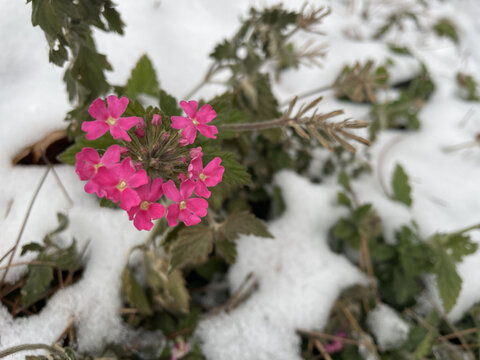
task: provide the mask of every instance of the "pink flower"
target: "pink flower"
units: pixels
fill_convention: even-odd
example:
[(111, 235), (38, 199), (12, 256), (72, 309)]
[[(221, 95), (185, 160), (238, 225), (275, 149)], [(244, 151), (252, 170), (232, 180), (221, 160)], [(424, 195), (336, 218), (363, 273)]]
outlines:
[(175, 344), (172, 350), (171, 351), (171, 356), (170, 360), (177, 360), (182, 358), (190, 352), (191, 348), (190, 344), (186, 342), (182, 339), (179, 339)]
[(169, 226), (173, 226), (177, 225), (177, 219), (185, 223), (186, 227), (197, 224), (201, 221), (200, 217), (207, 215), (208, 202), (204, 199), (200, 198), (190, 198), (195, 188), (195, 183), (187, 178), (180, 185), (180, 191), (178, 191), (173, 181), (169, 180), (167, 183), (163, 184), (163, 189), (166, 197), (175, 202), (168, 207), (166, 216), (168, 221)]
[[(104, 166), (108, 167), (119, 162), (120, 158), (120, 154), (126, 151), (126, 149), (118, 145), (111, 145), (101, 158), (96, 150), (90, 147), (86, 147), (76, 154), (76, 172), (81, 180), (83, 181), (91, 179), (97, 172), (99, 168)], [(87, 193), (95, 193), (100, 197), (106, 196), (105, 193), (101, 187), (96, 183), (92, 181), (86, 183), (84, 188)]]
[(128, 211), (129, 219), (133, 219), (134, 225), (138, 230), (151, 230), (153, 226), (153, 222), (151, 221), (163, 217), (165, 210), (164, 206), (156, 202), (163, 194), (162, 185), (164, 181), (160, 178), (155, 178), (151, 184), (146, 184), (136, 189), (136, 191), (141, 201), (139, 205), (134, 206)]
[[(325, 350), (330, 354), (342, 351), (344, 347), (344, 346), (343, 342), (339, 339), (337, 339), (332, 342), (332, 343), (324, 345)], [(346, 336), (345, 332), (341, 331), (337, 333), (337, 337), (341, 338), (345, 338)]]
[(140, 197), (134, 189), (148, 183), (148, 177), (146, 171), (142, 169), (137, 172), (133, 165), (130, 157), (126, 157), (121, 163), (114, 165), (109, 168), (103, 167), (99, 168), (97, 174), (91, 179), (106, 190), (106, 197), (114, 202), (120, 202), (120, 207), (125, 210), (129, 210), (134, 206), (138, 206), (141, 202)]
[(98, 138), (105, 134), (109, 130), (114, 139), (122, 139), (130, 143), (131, 139), (127, 133), (127, 131), (138, 123), (139, 118), (135, 116), (129, 117), (121, 117), (121, 116), (127, 107), (129, 102), (128, 98), (124, 97), (120, 99), (113, 95), (107, 97), (108, 109), (106, 108), (105, 103), (102, 99), (98, 98), (89, 106), (89, 114), (96, 120), (94, 121), (82, 122), (82, 130), (87, 132), (86, 137), (89, 140), (93, 140)]
[(145, 131), (146, 125), (144, 120), (142, 119), (144, 118), (139, 117), (136, 125), (135, 126), (136, 128), (134, 132), (137, 137), (141, 137), (140, 138), (145, 136)]
[(203, 155), (202, 149), (200, 146), (195, 148), (190, 149), (190, 155), (192, 159), (194, 159), (198, 157), (202, 157)]
[(183, 129), (182, 134), (182, 145), (192, 144), (195, 140), (197, 130), (206, 137), (215, 139), (218, 132), (217, 128), (213, 125), (205, 125), (216, 117), (216, 113), (210, 105), (208, 104), (203, 105), (197, 112), (198, 103), (195, 101), (181, 101), (180, 105), (183, 109), (188, 117), (178, 116), (171, 116), (172, 123), (172, 127), (176, 129)]
[(160, 126), (162, 124), (162, 120), (161, 115), (157, 114), (154, 114), (152, 118), (152, 125), (156, 126)]
[(190, 179), (196, 180), (195, 187), (195, 193), (199, 196), (206, 198), (210, 198), (211, 192), (206, 188), (217, 185), (222, 179), (224, 171), (224, 167), (220, 165), (222, 158), (216, 157), (211, 161), (203, 169), (202, 157), (200, 156), (193, 159), (188, 167), (188, 171)]

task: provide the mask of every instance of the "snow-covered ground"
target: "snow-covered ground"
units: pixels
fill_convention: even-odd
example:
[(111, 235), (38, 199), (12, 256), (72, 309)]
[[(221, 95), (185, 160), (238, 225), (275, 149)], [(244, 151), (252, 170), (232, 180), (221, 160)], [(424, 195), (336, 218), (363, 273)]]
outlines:
[[(480, 68), (480, 50), (477, 45), (480, 34), (480, 3), (475, 0), (437, 2), (425, 16), (424, 23), (431, 23), (442, 15), (450, 17), (460, 27), (460, 45), (409, 28), (394, 39), (409, 45), (417, 57), (426, 63), (437, 86), (436, 92), (421, 112), (422, 130), (400, 135), (392, 130), (382, 133), (371, 150), (375, 177), (364, 177), (352, 183), (361, 201), (371, 202), (383, 215), (385, 230), (390, 234), (401, 225), (415, 218), (422, 233), (427, 236), (435, 232), (457, 230), (480, 221), (480, 147), (448, 153), (442, 147), (470, 141), (480, 130), (480, 106), (458, 99), (454, 76), (461, 70), (477, 75)], [(269, 225), (276, 240), (247, 237), (240, 238), (238, 246), (239, 257), (229, 274), (230, 287), (236, 289), (248, 273), (254, 271), (260, 287), (245, 303), (229, 314), (221, 314), (202, 323), (196, 333), (208, 359), (300, 359), (297, 328), (312, 329), (325, 326), (330, 309), (341, 290), (350, 285), (364, 281), (362, 274), (343, 257), (332, 253), (326, 243), (328, 229), (341, 215), (335, 203), (336, 184), (314, 185), (292, 173), (282, 172), (275, 178), (286, 196), (287, 212)], [(146, 234), (137, 232), (123, 213), (99, 207), (94, 199), (86, 195), (72, 167), (58, 165), (56, 169), (75, 204), (70, 205), (51, 173), (42, 187), (20, 243), (37, 241), (56, 226), (56, 213), (62, 211), (69, 215), (71, 223), (64, 235), (67, 242), (74, 234), (81, 248), (89, 241), (85, 271), (81, 280), (73, 286), (57, 292), (38, 315), (12, 320), (6, 309), (0, 306), (0, 350), (21, 343), (52, 343), (74, 319), (81, 350), (97, 350), (106, 342), (120, 339), (127, 331), (120, 317), (120, 278), (128, 249), (145, 240)], [(0, 85), (0, 256), (14, 244), (29, 202), (45, 169), (37, 167), (12, 167), (11, 160), (23, 147), (38, 140), (53, 130), (65, 127), (63, 118), (69, 107), (62, 80), (63, 70), (48, 63), (48, 49), (42, 31), (30, 24), (31, 5), (16, 1), (2, 1), (0, 16)], [(208, 55), (218, 41), (233, 34), (250, 5), (272, 5), (275, 1), (169, 0), (123, 0), (118, 8), (127, 26), (124, 37), (96, 32), (98, 49), (107, 55), (115, 70), (108, 76), (112, 83), (124, 83), (139, 57), (145, 53), (152, 59), (163, 88), (180, 99), (200, 80), (209, 64)], [(333, 10), (323, 26), (329, 49), (323, 68), (303, 68), (285, 73), (274, 89), (281, 100), (287, 100), (297, 93), (331, 83), (344, 64), (371, 58), (382, 64), (389, 56), (395, 60), (392, 72), (395, 79), (405, 78), (417, 72), (418, 63), (405, 56), (393, 56), (384, 43), (368, 39), (379, 23), (364, 24), (358, 11), (363, 1), (348, 6), (339, 1), (325, 1)], [(480, 298), (480, 252), (466, 258), (458, 270), (464, 281), (458, 302), (449, 315), (455, 321)], [(407, 209), (404, 205), (392, 202), (382, 191), (377, 178), (382, 178), (388, 183), (397, 162), (412, 176), (413, 208)], [(348, 117), (365, 118), (368, 106), (339, 103), (327, 92), (320, 108), (325, 111), (344, 108)], [(375, 20), (389, 8), (380, 1), (371, 1)], [(26, 268), (18, 267), (9, 271), (8, 280), (14, 281)], [(198, 96), (209, 97), (220, 89), (209, 85)], [(298, 9), (302, 1), (284, 1), (285, 6)], [(387, 149), (382, 166), (378, 168), (379, 156)], [(346, 35), (353, 32), (362, 38), (355, 40)], [(433, 284), (429, 296), (437, 298)], [(480, 241), (480, 233), (473, 233), (474, 240)], [(472, 115), (463, 120), (469, 110)]]

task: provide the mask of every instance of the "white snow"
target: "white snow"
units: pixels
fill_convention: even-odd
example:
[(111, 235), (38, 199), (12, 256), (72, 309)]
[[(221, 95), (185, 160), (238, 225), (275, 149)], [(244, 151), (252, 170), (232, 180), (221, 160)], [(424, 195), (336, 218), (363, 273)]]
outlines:
[(368, 314), (367, 323), (372, 332), (375, 337), (377, 343), (382, 349), (387, 350), (394, 348), (407, 339), (409, 330), (409, 325), (399, 315), (396, 311), (387, 305), (383, 304), (380, 304)]
[[(479, 104), (458, 100), (455, 79), (457, 70), (476, 74), (480, 68), (480, 51), (478, 47), (480, 4), (474, 0), (452, 2), (433, 2), (432, 9), (421, 19), (425, 25), (444, 15), (452, 17), (460, 27), (461, 44), (456, 46), (425, 31), (420, 37), (412, 25), (404, 34), (391, 35), (402, 44), (408, 44), (419, 58), (426, 63), (437, 86), (436, 93), (421, 112), (422, 130), (405, 134), (392, 146), (388, 145), (400, 134), (393, 131), (383, 132), (371, 149), (374, 177), (363, 176), (352, 184), (361, 202), (371, 202), (382, 215), (386, 235), (391, 242), (395, 229), (415, 219), (424, 237), (439, 231), (457, 230), (479, 221), (480, 205), (480, 147), (445, 153), (443, 147), (470, 141), (480, 131)], [(342, 289), (363, 281), (361, 273), (343, 257), (332, 253), (326, 243), (327, 230), (342, 214), (335, 204), (336, 186), (331, 182), (315, 185), (292, 173), (282, 172), (276, 178), (284, 193), (288, 207), (284, 215), (268, 225), (276, 240), (244, 236), (238, 243), (238, 260), (229, 273), (230, 287), (234, 292), (249, 272), (254, 271), (259, 287), (246, 302), (229, 314), (221, 314), (202, 323), (196, 333), (208, 359), (298, 359), (300, 340), (295, 328), (321, 328), (326, 324), (331, 306)], [(120, 278), (129, 248), (145, 240), (146, 234), (135, 230), (124, 213), (100, 208), (92, 197), (86, 195), (71, 166), (55, 166), (74, 203), (70, 206), (53, 177), (49, 174), (30, 215), (21, 243), (41, 240), (48, 231), (56, 227), (56, 211), (66, 212), (72, 222), (62, 237), (67, 244), (74, 234), (81, 248), (88, 243), (83, 278), (73, 286), (57, 292), (40, 314), (13, 320), (4, 307), (0, 306), (0, 350), (21, 343), (53, 343), (73, 318), (76, 326), (80, 350), (97, 351), (108, 341), (121, 341), (127, 331), (120, 317)], [(48, 48), (41, 29), (30, 26), (31, 5), (13, 1), (1, 3), (0, 33), (4, 34), (0, 43), (0, 176), (0, 256), (14, 244), (29, 202), (44, 170), (39, 167), (12, 167), (11, 160), (23, 147), (38, 140), (53, 130), (66, 127), (62, 117), (70, 109), (62, 81), (63, 70), (48, 63)], [(272, 5), (274, 1), (223, 1), (219, 0), (133, 1), (119, 1), (119, 10), (127, 25), (125, 37), (96, 31), (97, 47), (107, 55), (115, 70), (107, 76), (113, 83), (123, 83), (137, 60), (145, 52), (152, 59), (162, 86), (181, 100), (200, 80), (209, 64), (208, 55), (218, 41), (233, 34), (249, 5)], [(281, 100), (288, 100), (295, 94), (331, 83), (344, 65), (372, 58), (378, 65), (393, 57), (393, 82), (405, 79), (418, 71), (418, 62), (404, 56), (393, 55), (383, 42), (368, 39), (376, 26), (362, 20), (358, 9), (367, 2), (356, 1), (353, 9), (338, 1), (325, 1), (333, 10), (323, 26), (329, 48), (323, 68), (303, 68), (285, 73), (273, 89)], [(480, 297), (479, 252), (466, 258), (458, 269), (464, 283), (458, 302), (449, 315), (452, 320), (458, 320)], [(388, 185), (396, 163), (401, 164), (411, 177), (414, 203), (411, 209), (391, 201), (380, 187), (379, 177)], [(366, 118), (368, 106), (339, 102), (327, 91), (320, 110), (344, 109), (347, 117)], [(372, 328), (388, 329), (384, 322), (387, 311), (383, 307), (373, 315)], [(219, 91), (219, 86), (207, 86), (197, 96), (207, 98)], [(388, 6), (371, 2), (375, 17), (389, 10)], [(23, 266), (9, 271), (8, 280), (14, 281), (26, 270)], [(286, 7), (298, 9), (302, 2), (284, 1)], [(439, 302), (433, 284), (427, 295)], [(390, 146), (379, 167), (379, 155)], [(467, 121), (461, 120), (469, 110), (473, 114)], [(473, 238), (480, 242), (480, 232), (472, 233)], [(377, 333), (377, 342), (386, 344)], [(360, 39), (355, 40), (349, 34), (356, 34)]]

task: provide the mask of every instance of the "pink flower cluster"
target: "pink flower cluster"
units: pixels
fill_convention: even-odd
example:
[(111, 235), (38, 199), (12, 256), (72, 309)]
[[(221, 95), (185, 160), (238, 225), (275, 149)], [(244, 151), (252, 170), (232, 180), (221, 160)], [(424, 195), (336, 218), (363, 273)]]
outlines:
[[(137, 137), (138, 141), (145, 137), (149, 128), (142, 117), (121, 117), (130, 102), (125, 96), (120, 99), (112, 95), (107, 98), (108, 109), (103, 99), (96, 99), (89, 108), (89, 113), (96, 120), (82, 123), (82, 130), (87, 131), (86, 138), (90, 140), (97, 139), (109, 131), (114, 139), (122, 140), (126, 146), (112, 145), (101, 156), (94, 147), (86, 147), (76, 154), (76, 171), (81, 181), (87, 181), (84, 188), (87, 193), (93, 193), (119, 204), (126, 212), (138, 230), (151, 230), (153, 226), (152, 220), (162, 218), (165, 213), (169, 226), (176, 226), (179, 220), (188, 226), (198, 224), (207, 213), (208, 204), (207, 199), (212, 193), (207, 189), (221, 183), (224, 170), (220, 158), (216, 157), (203, 167), (203, 153), (201, 147), (191, 148), (188, 152), (191, 162), (186, 166), (187, 159), (184, 155), (181, 159), (185, 164), (187, 171), (179, 174), (177, 178), (171, 179), (149, 176), (142, 163), (134, 160), (129, 147), (133, 137)], [(172, 116), (172, 128), (181, 130), (177, 146), (182, 148), (194, 142), (197, 130), (207, 137), (214, 138), (218, 131), (214, 125), (205, 125), (217, 115), (210, 105), (206, 104), (197, 111), (198, 104), (194, 101), (180, 103), (188, 117)], [(161, 115), (154, 114), (149, 126), (156, 127), (162, 126)], [(159, 202), (163, 195), (171, 201), (167, 208)], [(171, 136), (162, 132), (162, 139)], [(136, 129), (128, 133), (131, 128)]]

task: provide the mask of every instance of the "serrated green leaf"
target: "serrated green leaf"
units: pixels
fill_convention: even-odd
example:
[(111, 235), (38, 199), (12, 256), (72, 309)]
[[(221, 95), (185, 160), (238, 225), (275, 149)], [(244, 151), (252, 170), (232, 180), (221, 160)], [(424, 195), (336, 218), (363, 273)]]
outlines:
[[(29, 269), (27, 280), (25, 284), (21, 289), (22, 300), (22, 304), (27, 307), (36, 302), (48, 289), (50, 284), (53, 279), (53, 270), (52, 266), (46, 265), (29, 265), (28, 269)], [(47, 260), (43, 257), (39, 255), (38, 260), (41, 261)]]
[(455, 304), (460, 293), (462, 285), (462, 278), (458, 275), (454, 261), (441, 246), (437, 245), (434, 247), (435, 263), (434, 271), (436, 275), (438, 288), (445, 312), (449, 312)]
[(458, 33), (457, 32), (456, 27), (449, 19), (445, 18), (441, 18), (433, 27), (433, 29), (438, 36), (441, 37), (446, 37), (450, 38), (453, 42), (458, 43), (459, 41)]
[(81, 136), (76, 139), (75, 143), (58, 156), (58, 160), (64, 163), (71, 165), (75, 165), (76, 161), (75, 155), (79, 152), (85, 147), (91, 147), (99, 151), (104, 151), (110, 146), (119, 143), (113, 139), (110, 134), (107, 134), (96, 140), (87, 140), (84, 135)]
[(117, 32), (117, 33), (122, 35), (124, 34), (123, 29), (125, 25), (122, 20), (119, 13), (116, 10), (113, 6), (112, 2), (108, 1), (104, 4), (104, 9), (102, 13), (104, 17), (107, 21), (109, 30), (112, 31)]
[(341, 186), (347, 191), (349, 192), (351, 188), (350, 187), (350, 181), (348, 176), (346, 172), (345, 171), (341, 171), (338, 176), (338, 181)]
[(219, 150), (215, 150), (204, 148), (204, 163), (206, 164), (211, 161), (214, 157), (219, 156), (222, 160), (221, 164), (225, 169), (223, 176), (223, 180), (226, 184), (235, 185), (247, 185), (251, 183), (251, 179), (245, 168), (241, 164), (235, 160), (233, 153), (227, 151)]
[(215, 249), (217, 254), (224, 258), (227, 263), (232, 264), (235, 262), (237, 255), (236, 243), (235, 242), (230, 240), (224, 239), (225, 240), (216, 241), (215, 244)]
[(157, 97), (159, 94), (159, 84), (157, 78), (156, 73), (150, 60), (147, 55), (143, 55), (138, 61), (131, 73), (130, 77), (127, 83), (125, 90), (126, 96), (130, 98), (134, 98), (141, 93)]
[(152, 313), (152, 309), (151, 308), (147, 297), (143, 289), (139, 284), (135, 278), (131, 273), (130, 269), (126, 266), (123, 271), (122, 276), (122, 290), (130, 306), (136, 308), (141, 314), (148, 315)]
[(178, 235), (178, 239), (174, 243), (170, 251), (171, 255), (170, 264), (171, 269), (181, 268), (186, 265), (194, 263), (206, 258), (212, 250), (213, 238), (213, 232), (208, 226), (200, 225), (196, 225), (196, 226), (183, 229)]
[(461, 234), (446, 234), (443, 242), (443, 246), (451, 257), (454, 262), (458, 262), (462, 260), (464, 256), (470, 255), (476, 252), (478, 248), (478, 244), (472, 241), (469, 235)]
[(342, 218), (336, 223), (334, 230), (334, 235), (338, 238), (344, 241), (349, 245), (354, 248), (360, 248), (360, 236), (357, 225), (348, 219)]
[(177, 99), (162, 89), (160, 89), (159, 98), (159, 105), (162, 111), (169, 116), (178, 116), (182, 114), (182, 110), (178, 105)]
[(257, 218), (252, 214), (248, 212), (240, 212), (238, 213), (234, 213), (228, 216), (224, 223), (224, 227), (225, 235), (228, 240), (233, 241), (238, 238), (239, 234), (251, 235), (260, 236), (258, 237), (275, 238), (269, 231), (267, 227), (264, 222)]
[(411, 189), (408, 176), (401, 165), (397, 164), (394, 174), (392, 179), (393, 199), (403, 203), (408, 206), (411, 206), (412, 202), (411, 193)]
[(119, 207), (120, 206), (116, 203), (115, 203), (112, 201), (105, 198), (101, 198), (99, 203), (100, 207), (104, 207), (112, 209), (118, 209)]

